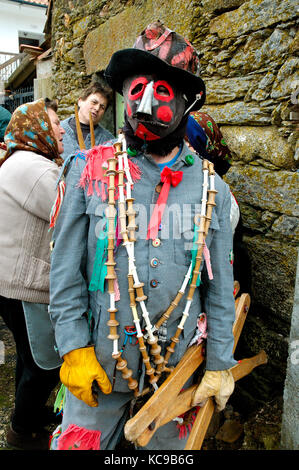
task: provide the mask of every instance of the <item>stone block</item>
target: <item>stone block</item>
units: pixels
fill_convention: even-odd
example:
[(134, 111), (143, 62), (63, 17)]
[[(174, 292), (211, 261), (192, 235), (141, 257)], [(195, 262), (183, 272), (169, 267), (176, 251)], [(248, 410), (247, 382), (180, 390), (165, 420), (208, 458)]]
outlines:
[(287, 215), (293, 217), (299, 217), (299, 203), (298, 182), (299, 176), (298, 172), (294, 172), (281, 170), (276, 172), (263, 168), (250, 165), (244, 166), (232, 166), (226, 175), (226, 180), (234, 193), (238, 201), (251, 205), (257, 208)]
[(216, 105), (207, 104), (201, 109), (212, 116), (217, 123), (221, 125), (224, 124), (239, 126), (246, 125), (269, 125), (271, 122), (271, 115), (273, 108), (263, 107), (255, 103), (245, 103), (242, 101), (237, 101)]
[(79, 38), (87, 35), (90, 27), (90, 25), (92, 22), (92, 17), (90, 16), (86, 16), (82, 18), (73, 25), (73, 37), (75, 38)]
[(191, 34), (191, 20), (193, 16), (192, 1), (188, 0), (183, 3), (178, 0), (171, 0), (166, 3), (160, 2), (157, 0), (149, 0), (144, 5), (130, 6), (116, 15), (108, 19), (101, 25), (89, 33), (85, 40), (83, 48), (87, 74), (103, 70), (106, 68), (113, 53), (118, 50), (123, 48), (132, 47), (138, 34), (151, 22), (159, 18), (168, 27), (176, 31), (188, 39)]
[(299, 59), (295, 57), (289, 57), (285, 62), (280, 69), (278, 73), (275, 81), (273, 85), (271, 93), (271, 97), (276, 99), (282, 97), (289, 96), (298, 88), (299, 82), (299, 75), (298, 71), (299, 63)]
[[(262, 306), (260, 315), (264, 317), (269, 323), (268, 327), (274, 330), (274, 324), (279, 332), (287, 333), (289, 329), (294, 296), (294, 288), (296, 272), (297, 252), (297, 246), (293, 246), (283, 241), (283, 235), (281, 240), (272, 240), (261, 235), (251, 236), (244, 236), (244, 243), (247, 248), (251, 266), (251, 277), (252, 299), (253, 305)], [(261, 331), (258, 335), (267, 337), (266, 333)], [(280, 323), (282, 325), (277, 328)], [(271, 334), (269, 330), (267, 334)]]
[(219, 37), (224, 38), (235, 37), (273, 25), (277, 23), (285, 22), (296, 17), (298, 13), (297, 10), (298, 6), (297, 3), (291, 0), (250, 0), (242, 4), (238, 9), (223, 14), (217, 17), (210, 22), (210, 33), (217, 33)]
[(207, 96), (206, 103), (207, 105), (212, 104), (222, 104), (230, 101), (234, 101), (243, 97), (246, 95), (248, 89), (251, 85), (254, 80), (254, 77), (234, 77), (234, 78), (206, 80), (206, 92)]
[(255, 126), (222, 126), (221, 129), (223, 135), (231, 151), (236, 155), (236, 159), (248, 163), (253, 160), (260, 159), (267, 161), (279, 168), (288, 169), (292, 169), (296, 167), (294, 156), (294, 151), (286, 139), (280, 136), (276, 127), (272, 126), (259, 127)]

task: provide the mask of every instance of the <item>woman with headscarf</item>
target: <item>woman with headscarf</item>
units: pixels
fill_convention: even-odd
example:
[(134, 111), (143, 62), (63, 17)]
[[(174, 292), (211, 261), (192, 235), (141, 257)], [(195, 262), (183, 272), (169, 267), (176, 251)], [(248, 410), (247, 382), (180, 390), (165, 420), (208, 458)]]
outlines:
[(38, 449), (47, 449), (49, 434), (44, 428), (53, 417), (49, 417), (46, 403), (51, 392), (58, 383), (60, 360), (54, 348), (54, 336), (48, 313), (49, 293), (50, 243), (49, 224), (51, 209), (56, 198), (56, 185), (63, 160), (59, 157), (63, 150), (62, 138), (64, 133), (57, 115), (57, 105), (55, 101), (41, 99), (34, 102), (21, 105), (14, 112), (5, 132), (6, 153), (0, 164), (0, 312), (6, 324), (12, 332), (15, 340), (17, 356), (15, 384), (15, 406), (7, 436), (7, 443), (13, 447), (27, 450)]

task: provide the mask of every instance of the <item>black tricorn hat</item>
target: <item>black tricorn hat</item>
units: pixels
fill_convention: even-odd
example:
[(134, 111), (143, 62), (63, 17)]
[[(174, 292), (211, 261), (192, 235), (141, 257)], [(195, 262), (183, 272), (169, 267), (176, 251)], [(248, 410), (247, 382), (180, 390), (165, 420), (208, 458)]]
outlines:
[(203, 81), (199, 76), (199, 55), (190, 42), (175, 32), (167, 28), (159, 21), (158, 21), (147, 26), (138, 38), (132, 48), (123, 49), (114, 53), (105, 71), (105, 77), (111, 88), (121, 94), (123, 93), (123, 83), (126, 78), (140, 73), (149, 74), (160, 74), (164, 77), (172, 80), (179, 86), (188, 98), (189, 106), (189, 111), (200, 109), (203, 105), (205, 100), (205, 85)]

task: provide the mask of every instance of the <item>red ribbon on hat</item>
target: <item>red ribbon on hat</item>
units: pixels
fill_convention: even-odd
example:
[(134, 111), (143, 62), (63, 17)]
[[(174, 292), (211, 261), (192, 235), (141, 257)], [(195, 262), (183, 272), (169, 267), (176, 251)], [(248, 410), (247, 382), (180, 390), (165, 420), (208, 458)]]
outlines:
[(171, 185), (175, 187), (182, 181), (183, 175), (183, 171), (173, 171), (168, 167), (164, 167), (161, 173), (161, 181), (163, 185), (156, 204), (149, 223), (147, 235), (147, 239), (153, 239), (157, 238), (158, 231), (166, 204), (170, 188)]

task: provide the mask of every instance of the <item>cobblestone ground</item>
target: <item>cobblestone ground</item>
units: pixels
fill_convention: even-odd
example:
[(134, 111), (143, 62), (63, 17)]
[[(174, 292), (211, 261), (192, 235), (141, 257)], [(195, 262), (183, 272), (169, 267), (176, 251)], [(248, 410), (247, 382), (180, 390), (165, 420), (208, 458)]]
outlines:
[(2, 341), (2, 345), (4, 352), (4, 357), (1, 358), (0, 369), (0, 450), (8, 449), (5, 438), (8, 425), (9, 427), (10, 416), (13, 408), (14, 400), (14, 394), (15, 386), (14, 384), (15, 376), (14, 372), (16, 363), (15, 354), (15, 345), (13, 337), (9, 330), (6, 327), (1, 317), (0, 318), (0, 341)]
[(1, 317), (0, 318), (0, 340), (4, 346), (4, 357), (0, 364), (0, 450), (8, 449), (6, 442), (6, 431), (10, 421), (10, 417), (14, 404), (14, 385), (15, 355), (15, 345), (13, 337), (9, 330), (6, 327)]
[[(4, 357), (4, 361), (1, 360), (0, 365), (0, 450), (13, 450), (6, 444), (6, 433), (10, 423), (10, 418), (14, 405), (15, 383), (16, 350), (13, 336), (4, 323), (0, 315), (0, 340), (4, 346)], [(49, 400), (49, 405), (54, 404), (56, 390), (55, 389)], [(47, 428), (51, 431), (54, 430), (56, 426)]]

